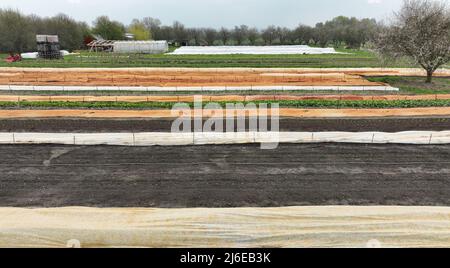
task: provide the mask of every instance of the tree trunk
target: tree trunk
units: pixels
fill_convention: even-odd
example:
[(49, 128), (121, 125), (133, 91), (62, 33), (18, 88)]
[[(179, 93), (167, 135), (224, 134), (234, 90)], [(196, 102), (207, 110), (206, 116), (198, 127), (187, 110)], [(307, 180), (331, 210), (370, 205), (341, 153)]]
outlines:
[(433, 74), (434, 72), (430, 70), (427, 70), (427, 76), (426, 83), (432, 83)]

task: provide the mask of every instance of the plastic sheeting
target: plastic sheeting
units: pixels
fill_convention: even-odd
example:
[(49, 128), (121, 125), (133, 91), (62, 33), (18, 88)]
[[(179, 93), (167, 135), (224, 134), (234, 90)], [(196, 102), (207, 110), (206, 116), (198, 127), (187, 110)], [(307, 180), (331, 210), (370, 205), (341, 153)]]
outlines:
[(178, 91), (185, 92), (200, 92), (223, 91), (399, 91), (399, 88), (388, 86), (276, 86), (278, 85), (270, 86), (197, 86), (199, 87), (191, 86), (183, 86), (169, 87), (152, 86), (148, 87), (122, 86), (33, 86), (11, 85), (0, 85), (0, 90), (15, 91), (135, 91), (158, 92), (174, 92)]
[(182, 47), (169, 54), (174, 55), (216, 55), (239, 54), (246, 54), (269, 55), (294, 54), (340, 54), (333, 48), (321, 48), (311, 47), (304, 45), (290, 45), (288, 46), (190, 46)]
[(23, 59), (37, 59), (38, 57), (38, 52), (30, 52), (28, 53), (22, 53), (21, 56)]
[(128, 208), (83, 208), (79, 207), (34, 209), (12, 208), (0, 208), (0, 247), (180, 247), (243, 247), (247, 248), (272, 247), (428, 247), (450, 247), (450, 208), (440, 207), (402, 207), (392, 206), (386, 207), (324, 206), (320, 207), (243, 208), (198, 208), (176, 209)]
[(409, 131), (407, 132), (390, 133), (380, 132), (232, 132), (224, 133), (206, 132), (184, 133), (165, 133), (161, 132), (135, 133), (19, 133), (0, 133), (0, 144), (53, 144), (76, 145), (107, 145), (130, 146), (154, 146), (197, 145), (220, 144), (281, 143), (356, 143), (379, 144), (395, 143), (396, 144), (450, 144), (450, 131)]
[[(37, 52), (30, 52), (26, 53), (22, 53), (21, 56), (24, 59), (37, 59), (39, 57), (39, 53)], [(70, 53), (69, 51), (65, 50), (60, 50), (61, 56), (77, 55), (80, 53)]]
[(159, 54), (166, 53), (169, 49), (167, 41), (114, 41), (113, 51), (116, 53), (132, 53), (153, 54)]

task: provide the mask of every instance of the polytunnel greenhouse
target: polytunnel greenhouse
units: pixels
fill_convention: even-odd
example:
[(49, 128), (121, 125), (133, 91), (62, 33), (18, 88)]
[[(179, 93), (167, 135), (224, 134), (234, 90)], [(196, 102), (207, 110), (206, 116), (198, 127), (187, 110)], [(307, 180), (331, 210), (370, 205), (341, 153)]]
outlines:
[(168, 52), (169, 48), (167, 41), (114, 41), (113, 51), (116, 53), (133, 53), (154, 54), (159, 54)]

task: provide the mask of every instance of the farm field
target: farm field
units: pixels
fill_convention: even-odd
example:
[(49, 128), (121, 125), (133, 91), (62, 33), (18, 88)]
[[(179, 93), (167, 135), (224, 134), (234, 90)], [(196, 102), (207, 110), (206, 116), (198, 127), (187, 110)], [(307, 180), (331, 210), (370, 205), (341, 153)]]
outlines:
[[(175, 222), (182, 233), (186, 234), (188, 221), (179, 215), (188, 215), (201, 223), (216, 224), (226, 214), (227, 226), (215, 231), (221, 240), (214, 239), (213, 246), (231, 245), (229, 227), (239, 223), (241, 211), (259, 227), (256, 231), (240, 230), (251, 246), (301, 246), (305, 239), (292, 240), (289, 233), (280, 239), (277, 231), (262, 228), (273, 223), (276, 230), (284, 223), (294, 224), (293, 213), (327, 208), (336, 213), (341, 213), (360, 232), (348, 239), (349, 227), (326, 228), (335, 241), (327, 243), (320, 228), (314, 229), (306, 235), (315, 246), (364, 246), (377, 229), (384, 245), (423, 246), (447, 244), (440, 239), (449, 232), (438, 228), (424, 240), (422, 228), (429, 231), (428, 221), (439, 222), (448, 214), (447, 210), (438, 210), (437, 206), (448, 206), (450, 202), (446, 191), (449, 144), (439, 144), (449, 129), (450, 119), (449, 73), (444, 69), (439, 72), (432, 85), (425, 85), (422, 71), (418, 69), (253, 69), (249, 70), (205, 69), (182, 70), (178, 69), (18, 69), (1, 69), (0, 122), (2, 164), (0, 169), (5, 175), (0, 178), (0, 213), (11, 211), (24, 218), (33, 217), (34, 221), (26, 220), (23, 229), (27, 231), (10, 235), (7, 230), (0, 230), (1, 245), (23, 245), (28, 233), (41, 235), (28, 246), (64, 246), (66, 235), (50, 226), (29, 231), (47, 221), (39, 212), (55, 213), (54, 220), (66, 221), (71, 214), (61, 212), (68, 206), (79, 221), (88, 222), (76, 213), (94, 206), (105, 216), (122, 209), (115, 224), (119, 225), (125, 214), (152, 210), (154, 216), (164, 214), (166, 221)], [(350, 134), (368, 132), (404, 135), (406, 144), (374, 144), (366, 143), (331, 143), (295, 144), (281, 143), (275, 150), (261, 150), (258, 145), (233, 140), (234, 144), (221, 144), (219, 140), (203, 145), (173, 146), (177, 139), (165, 138), (165, 146), (105, 146), (108, 137), (132, 134), (152, 133), (156, 136), (170, 133), (174, 117), (170, 110), (176, 102), (185, 102), (193, 108), (193, 95), (201, 95), (205, 105), (214, 101), (223, 107), (229, 103), (280, 104), (279, 131), (284, 132), (311, 132), (315, 143), (319, 136), (341, 131)], [(139, 219), (135, 217), (119, 228), (122, 236), (103, 242), (105, 238), (92, 239), (89, 233), (98, 233), (91, 223), (88, 231), (71, 226), (67, 227), (73, 233), (75, 229), (83, 247), (98, 246), (134, 246), (209, 245), (205, 235), (180, 236), (166, 223), (163, 229), (154, 228), (148, 220), (145, 230), (151, 230), (153, 237), (165, 236), (161, 241), (153, 239), (139, 240), (136, 232), (126, 231)], [(226, 87), (256, 85), (276, 88), (281, 85), (375, 87), (397, 86), (400, 91), (291, 91), (287, 90), (237, 91), (218, 90), (197, 92), (133, 91), (111, 90), (77, 91), (77, 87), (99, 85), (117, 87), (157, 86), (161, 88), (173, 86), (221, 86)], [(75, 143), (85, 134), (101, 138), (100, 145), (82, 146)], [(71, 135), (74, 142), (49, 144), (47, 135)], [(29, 86), (43, 86), (42, 90), (7, 90), (4, 85)], [(324, 212), (320, 221), (324, 224), (340, 224), (329, 212)], [(422, 131), (422, 145), (414, 145), (410, 133)], [(47, 91), (45, 87), (70, 85), (73, 90)], [(206, 108), (203, 113), (202, 124), (217, 113)], [(243, 207), (266, 216), (261, 226), (261, 216), (249, 217)], [(313, 219), (302, 216), (303, 226), (315, 225)], [(407, 214), (411, 206), (418, 206), (424, 212)], [(361, 222), (361, 217), (373, 217), (378, 216), (377, 226), (372, 220)], [(202, 209), (209, 213), (202, 218), (196, 212)], [(398, 229), (384, 227), (396, 221)], [(1, 222), (13, 222), (18, 217), (9, 217)], [(415, 224), (400, 224), (410, 218)], [(276, 211), (277, 220), (268, 214)], [(266, 232), (264, 242), (259, 231)], [(355, 215), (356, 208), (361, 209), (361, 214)], [(94, 219), (97, 224), (101, 222), (100, 216)], [(343, 208), (353, 211), (350, 216)], [(105, 237), (112, 232), (103, 231)], [(389, 206), (389, 212), (381, 206)], [(217, 214), (219, 220), (210, 217)]]
[[(274, 150), (260, 150), (259, 145), (162, 146), (149, 148), (145, 147), (29, 145), (0, 145), (3, 164), (0, 168), (3, 175), (0, 179), (0, 207), (64, 207), (69, 206), (174, 208), (211, 207), (266, 207), (319, 205), (358, 205), (449, 206), (450, 202), (447, 191), (449, 145), (424, 146), (406, 145), (324, 144), (319, 146), (315, 144), (291, 145), (285, 144)], [(43, 179), (35, 180), (36, 173)]]
[[(416, 67), (404, 60), (400, 60), (396, 62), (387, 63), (380, 60), (373, 52), (357, 50), (338, 49), (342, 54), (314, 55), (168, 55), (164, 54), (154, 55), (118, 54), (102, 53), (93, 53), (82, 51), (80, 55), (67, 56), (61, 60), (24, 60), (13, 64), (0, 61), (0, 67), (4, 67), (65, 68), (81, 67), (92, 68), (142, 67), (169, 67), (216, 68), (226, 67), (271, 68), (347, 68), (370, 67)], [(0, 58), (6, 58), (7, 54), (0, 54)]]
[[(136, 132), (170, 132), (173, 118), (122, 118), (118, 117), (114, 118), (53, 117), (55, 118), (45, 117), (35, 118), (31, 117), (13, 118), (8, 118), (4, 117), (0, 119), (0, 132), (15, 132), (19, 133), (24, 132), (49, 133), (94, 133), (92, 132), (105, 133), (112, 132), (123, 133), (131, 131)], [(360, 118), (356, 117), (324, 118), (309, 118), (281, 117), (279, 123), (279, 130), (282, 132), (327, 132), (331, 131), (350, 132), (371, 132), (375, 131), (390, 132), (419, 131), (447, 131), (450, 123), (450, 116), (413, 116), (409, 117), (394, 116), (390, 117), (372, 117)], [(204, 118), (203, 123), (208, 119)]]
[[(426, 222), (415, 221), (413, 226), (405, 224), (399, 229), (385, 231), (384, 224), (367, 221), (367, 233), (363, 232), (365, 225), (343, 210), (360, 208), (363, 216), (383, 218), (389, 223), (414, 218), (419, 214), (406, 214), (410, 206), (420, 206), (421, 211), (435, 209), (434, 215), (423, 213), (421, 219), (438, 221), (446, 212), (435, 207), (450, 205), (445, 189), (449, 151), (450, 97), (450, 70), (442, 69), (437, 72), (433, 84), (426, 84), (423, 70), (411, 68), (408, 64), (389, 65), (402, 68), (387, 68), (371, 53), (357, 52), (353, 54), (325, 55), (253, 56), (248, 55), (206, 56), (134, 56), (88, 55), (72, 56), (56, 61), (26, 61), (0, 68), (0, 129), (3, 176), (0, 180), (0, 213), (12, 209), (24, 217), (42, 217), (40, 210), (50, 211), (63, 221), (68, 214), (60, 214), (64, 207), (75, 207), (73, 216), (90, 207), (98, 208), (106, 215), (123, 208), (120, 214), (153, 209), (154, 216), (161, 213), (181, 226), (186, 226), (187, 221), (167, 212), (185, 213), (201, 222), (212, 223), (211, 215), (234, 213), (234, 219), (227, 218), (227, 229), (238, 221), (242, 207), (267, 215), (276, 211), (279, 219), (273, 224), (279, 228), (282, 222), (293, 224), (292, 213), (325, 208), (344, 215), (360, 232), (348, 239), (349, 229), (335, 228), (334, 243), (327, 242), (319, 229), (306, 234), (316, 246), (364, 245), (377, 227), (388, 236), (377, 235), (387, 245), (441, 245), (440, 237), (449, 235), (446, 231), (433, 232), (426, 240), (418, 228), (430, 229)], [(193, 109), (195, 96), (201, 96), (204, 107), (213, 102), (224, 108), (228, 104), (279, 104), (279, 131), (292, 140), (285, 139), (275, 150), (261, 150), (254, 140), (216, 136), (187, 138), (192, 144), (177, 144), (182, 138), (169, 137), (175, 117), (171, 110), (175, 103), (183, 102)], [(76, 231), (84, 246), (110, 246), (126, 244), (130, 246), (167, 246), (182, 242), (147, 240), (142, 242), (135, 238), (136, 232), (128, 233), (129, 222), (121, 227), (122, 237), (105, 243), (85, 236), (94, 229)], [(259, 233), (242, 230), (251, 246), (300, 246), (304, 240), (294, 241), (290, 238), (272, 239), (278, 233), (270, 229), (262, 242)], [(40, 237), (32, 244), (58, 246), (67, 239), (49, 228), (39, 230)], [(4, 245), (21, 245), (27, 234), (9, 236), (0, 230)], [(183, 237), (187, 245), (204, 246), (203, 235)], [(221, 113), (213, 109), (203, 109), (202, 125)], [(217, 234), (224, 238), (214, 246), (227, 246), (229, 231), (218, 230)], [(337, 224), (337, 220), (328, 213), (320, 219), (322, 223)], [(250, 126), (250, 117), (261, 114), (256, 110), (246, 112), (245, 124)], [(193, 210), (207, 209), (208, 216), (201, 218)], [(23, 228), (29, 230), (41, 223), (28, 221)], [(163, 235), (164, 231), (146, 226), (157, 237)], [(132, 142), (117, 143), (120, 137), (132, 138)], [(307, 226), (315, 222), (303, 216), (302, 220)], [(170, 226), (164, 225), (169, 236), (175, 234)], [(195, 112), (192, 112), (191, 131), (195, 125)], [(410, 240), (406, 240), (400, 232), (407, 232)], [(393, 214), (388, 213), (382, 206), (389, 206)], [(273, 220), (264, 219), (267, 227)], [(291, 91), (289, 86), (302, 87)], [(209, 68), (205, 67), (240, 67), (236, 68)], [(395, 213), (402, 210), (401, 219)], [(279, 214), (289, 210), (289, 216)], [(221, 119), (226, 126), (228, 119)]]
[[(175, 5), (158, 0), (132, 1), (69, 0), (64, 2), (2, 0), (0, 11), (0, 247), (43, 248), (157, 248), (145, 252), (147, 262), (163, 261), (167, 265), (221, 266), (247, 264), (282, 265), (280, 261), (294, 263), (305, 260), (354, 263), (354, 256), (325, 257), (299, 253), (300, 248), (444, 248), (450, 246), (450, 0), (338, 1), (210, 1), (206, 4), (193, 0), (180, 1)], [(137, 261), (140, 253), (131, 257), (101, 253), (97, 256), (124, 262)], [(376, 255), (365, 258), (382, 262), (385, 258)], [(158, 248), (173, 248), (161, 254)], [(40, 255), (22, 259), (35, 261)], [(277, 248), (294, 248), (289, 253)], [(406, 256), (398, 256), (403, 260), (414, 260)]]
[[(381, 82), (371, 82), (363, 78), (360, 74), (403, 74), (394, 70), (379, 70), (367, 71), (347, 70), (317, 71), (262, 69), (238, 69), (234, 70), (220, 69), (205, 69), (201, 71), (190, 69), (179, 70), (167, 68), (157, 69), (84, 69), (41, 69), (37, 71), (30, 69), (12, 69), (0, 70), (0, 85), (24, 85), (47, 86), (91, 86), (160, 87), (201, 87), (218, 86), (222, 87), (257, 86), (330, 86), (387, 86)], [(412, 72), (419, 74), (421, 72)]]

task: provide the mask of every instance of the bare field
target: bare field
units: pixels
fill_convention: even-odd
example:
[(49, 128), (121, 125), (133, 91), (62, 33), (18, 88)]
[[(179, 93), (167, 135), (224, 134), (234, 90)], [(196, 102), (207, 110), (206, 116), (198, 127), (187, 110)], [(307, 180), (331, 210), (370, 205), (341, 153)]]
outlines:
[[(184, 68), (132, 68), (102, 69), (82, 68), (60, 69), (44, 68), (40, 69), (24, 68), (0, 68), (0, 85), (73, 86), (154, 86), (158, 87), (193, 86), (277, 86), (283, 85), (291, 86), (382, 86), (387, 84), (379, 81), (370, 82), (363, 76), (422, 76), (426, 75), (421, 69), (363, 68), (307, 69), (309, 68), (285, 69), (279, 68), (271, 69), (263, 68), (259, 69), (251, 68), (214, 68), (206, 69)], [(450, 70), (443, 69), (436, 72), (435, 76), (445, 77), (450, 75)]]
[(334, 86), (382, 86), (386, 84), (379, 82), (371, 82), (358, 75), (335, 72), (319, 73), (302, 72), (294, 73), (290, 72), (282, 73), (267, 73), (263, 71), (225, 71), (219, 72), (209, 71), (146, 71), (134, 70), (130, 71), (116, 70), (82, 71), (84, 70), (66, 72), (62, 71), (41, 71), (27, 70), (25, 71), (6, 71), (0, 72), (0, 84), (4, 85), (71, 86), (151, 86), (164, 87), (187, 86), (275, 86), (283, 85), (290, 86), (316, 85), (321, 86), (333, 85)]
[[(192, 110), (188, 113), (181, 111), (174, 113), (170, 110), (108, 110), (102, 109), (98, 110), (90, 109), (52, 109), (40, 110), (36, 109), (22, 110), (19, 109), (15, 110), (0, 110), (0, 119), (7, 119), (34, 118), (127, 118), (159, 118), (190, 117), (195, 117), (201, 114), (204, 118), (215, 117), (223, 117), (223, 110), (212, 109)], [(427, 116), (450, 116), (450, 107), (427, 107), (425, 108), (394, 108), (384, 109), (380, 108), (364, 109), (353, 109), (349, 108), (331, 109), (312, 109), (290, 108), (285, 108), (275, 109), (280, 117), (305, 118), (358, 118), (365, 117), (369, 118), (396, 117)], [(247, 116), (259, 116), (259, 109), (250, 109), (245, 112)], [(235, 111), (229, 110), (234, 117), (240, 115), (241, 110), (236, 109)], [(271, 116), (273, 110), (268, 110), (267, 116)]]

